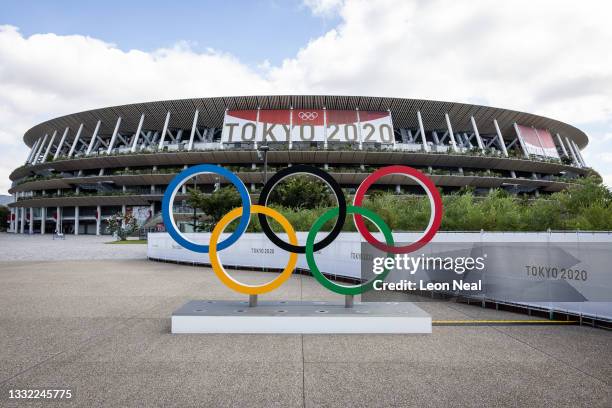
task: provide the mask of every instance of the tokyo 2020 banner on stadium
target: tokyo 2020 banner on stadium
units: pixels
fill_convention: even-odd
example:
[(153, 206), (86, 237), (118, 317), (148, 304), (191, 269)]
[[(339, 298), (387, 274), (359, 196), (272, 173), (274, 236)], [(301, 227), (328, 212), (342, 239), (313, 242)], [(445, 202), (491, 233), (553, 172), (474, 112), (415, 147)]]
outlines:
[(285, 109), (261, 110), (227, 110), (225, 115), (221, 139), (222, 143), (283, 142), (289, 143), (298, 142), (322, 142), (329, 143), (340, 142), (392, 144), (394, 140), (391, 113), (386, 111), (333, 110), (319, 109), (304, 110), (300, 109)]

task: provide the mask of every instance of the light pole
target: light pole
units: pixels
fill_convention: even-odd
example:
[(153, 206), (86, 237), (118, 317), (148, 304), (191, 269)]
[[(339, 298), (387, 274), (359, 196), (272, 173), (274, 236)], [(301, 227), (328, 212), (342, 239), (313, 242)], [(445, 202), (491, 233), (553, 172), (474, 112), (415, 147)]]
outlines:
[(262, 152), (263, 152), (264, 168), (264, 185), (267, 181), (267, 154), (269, 150), (269, 146), (265, 145), (261, 145), (258, 150)]
[[(269, 146), (265, 145), (263, 145), (258, 148), (258, 152), (259, 151), (263, 153), (264, 167), (264, 186), (266, 182), (267, 184), (267, 154), (269, 150)], [(258, 298), (257, 295), (249, 295), (249, 307), (256, 307)]]
[[(196, 207), (194, 204), (193, 209), (193, 231), (194, 233), (198, 231), (196, 231), (197, 223), (197, 218)], [(193, 184), (194, 194), (197, 187), (197, 175), (195, 175), (193, 180)]]

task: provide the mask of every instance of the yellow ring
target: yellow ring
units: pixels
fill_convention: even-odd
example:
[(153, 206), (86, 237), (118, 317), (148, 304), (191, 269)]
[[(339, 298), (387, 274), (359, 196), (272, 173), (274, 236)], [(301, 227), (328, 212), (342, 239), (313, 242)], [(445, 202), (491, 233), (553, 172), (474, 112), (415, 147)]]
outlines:
[[(231, 277), (225, 270), (218, 257), (217, 250), (217, 242), (220, 235), (228, 224), (242, 215), (242, 207), (238, 207), (229, 212), (218, 222), (213, 231), (210, 238), (209, 249), (209, 257), (211, 264), (213, 270), (222, 283), (231, 289), (244, 294), (257, 295), (269, 292), (277, 288), (285, 282), (291, 275), (296, 266), (298, 257), (296, 253), (290, 253), (288, 264), (280, 275), (268, 283), (261, 285), (249, 285), (239, 282)], [(287, 219), (282, 215), (271, 208), (259, 205), (251, 205), (251, 213), (261, 213), (271, 217), (279, 223), (287, 233), (289, 241), (292, 245), (297, 245), (297, 237), (294, 229)]]

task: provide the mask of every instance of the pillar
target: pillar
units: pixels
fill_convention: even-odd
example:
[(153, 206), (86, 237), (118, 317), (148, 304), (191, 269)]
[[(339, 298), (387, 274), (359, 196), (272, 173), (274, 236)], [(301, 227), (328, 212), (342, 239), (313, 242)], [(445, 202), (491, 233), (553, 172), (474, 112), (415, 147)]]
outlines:
[(498, 123), (496, 119), (493, 120), (493, 121), (497, 136), (500, 143), (500, 146), (505, 157), (508, 157), (508, 153), (506, 145)]
[(60, 216), (61, 218), (60, 210), (60, 206), (56, 207), (56, 232), (60, 233), (62, 232), (60, 229)]
[(40, 231), (41, 235), (45, 234), (46, 230), (46, 207), (42, 207), (40, 210), (41, 214), (41, 227)]
[(25, 207), (21, 207), (21, 220), (20, 233), (23, 234), (24, 234), (25, 230)]
[(75, 206), (74, 213), (74, 235), (78, 235), (79, 233), (79, 206)]
[(29, 214), (29, 234), (33, 234), (34, 228), (34, 216), (33, 209), (31, 206), (29, 209), (30, 213)]
[(565, 157), (570, 157), (566, 148), (563, 142), (559, 133), (556, 133), (556, 138), (560, 146)]
[(428, 152), (430, 151), (429, 147), (427, 143), (425, 129), (423, 123), (422, 117), (420, 111), (417, 111), (417, 119), (421, 136), (422, 142), (423, 151)]
[(524, 142), (519, 128), (518, 127), (517, 123), (515, 122), (513, 125), (520, 145), (523, 151), (525, 158), (529, 159), (530, 157), (529, 153)]
[(445, 119), (450, 140), (453, 151), (456, 152), (458, 151), (457, 145), (455, 140), (452, 125), (448, 113), (445, 113)]
[[(16, 234), (17, 233), (18, 223), (18, 207), (14, 207), (12, 208), (13, 214), (12, 218), (14, 218), (12, 224), (13, 225), (12, 232)], [(17, 201), (17, 193), (13, 194), (13, 202), (16, 203)]]
[(102, 218), (101, 210), (101, 206), (98, 205), (97, 207), (96, 218), (96, 234), (97, 236), (101, 235), (101, 216)]
[(475, 137), (479, 148), (483, 154), (485, 151), (484, 144), (482, 140), (474, 117), (472, 115), (471, 118), (470, 118)]

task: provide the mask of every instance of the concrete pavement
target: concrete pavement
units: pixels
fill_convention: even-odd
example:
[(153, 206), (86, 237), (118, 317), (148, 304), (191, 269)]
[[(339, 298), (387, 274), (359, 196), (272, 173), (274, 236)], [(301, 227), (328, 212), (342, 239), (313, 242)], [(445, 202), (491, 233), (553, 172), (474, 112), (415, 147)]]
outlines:
[[(170, 335), (170, 314), (189, 299), (246, 299), (221, 285), (210, 269), (123, 258), (119, 260), (0, 262), (0, 380), (3, 406), (27, 406), (31, 403), (7, 401), (7, 388), (72, 387), (77, 390), (72, 406), (182, 406), (516, 406), (568, 406), (610, 407), (612, 379), (612, 335), (604, 330), (572, 326), (490, 327), (434, 327), (433, 335)], [(454, 303), (419, 303), (435, 319), (515, 318), (524, 316)], [(329, 293), (310, 277), (296, 275), (265, 299), (343, 300)], [(254, 283), (270, 279), (268, 273), (232, 271), (237, 278)]]

